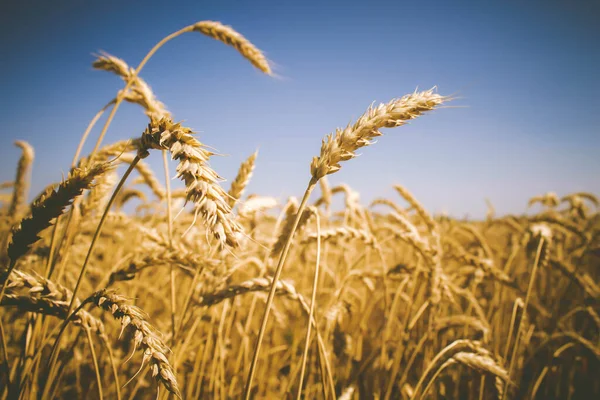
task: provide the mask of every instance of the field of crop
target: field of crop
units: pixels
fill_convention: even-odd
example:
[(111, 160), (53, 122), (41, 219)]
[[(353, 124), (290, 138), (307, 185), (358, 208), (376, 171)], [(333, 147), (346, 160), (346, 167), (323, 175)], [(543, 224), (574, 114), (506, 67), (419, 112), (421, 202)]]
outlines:
[[(49, 185), (29, 203), (29, 189), (34, 150), (26, 141), (15, 142), (22, 152), (14, 181), (1, 183), (0, 234), (0, 399), (145, 399), (312, 398), (335, 399), (569, 399), (600, 398), (600, 224), (598, 199), (592, 193), (546, 194), (530, 199), (537, 214), (496, 217), (491, 203), (485, 220), (459, 220), (429, 213), (405, 186), (395, 185), (397, 196), (363, 204), (349, 185), (330, 186), (326, 176), (338, 172), (362, 147), (372, 144), (382, 128), (397, 128), (454, 100), (433, 90), (417, 91), (370, 108), (353, 123), (326, 136), (307, 165), (306, 191), (281, 203), (269, 196), (244, 193), (259, 155), (250, 150), (235, 179), (228, 185), (208, 163), (213, 154), (190, 128), (177, 123), (142, 78), (142, 68), (158, 49), (183, 33), (198, 32), (232, 47), (257, 69), (271, 76), (271, 67), (261, 51), (231, 27), (204, 20), (165, 37), (136, 68), (109, 54), (99, 54), (92, 67), (116, 74), (125, 86), (91, 121), (82, 138), (68, 175)], [(150, 120), (138, 136), (107, 144), (103, 138), (123, 100), (140, 106)], [(104, 116), (92, 154), (80, 154), (96, 123)], [(165, 171), (153, 171), (144, 160), (149, 154), (162, 153)], [(185, 189), (170, 189), (173, 175), (184, 183)]]

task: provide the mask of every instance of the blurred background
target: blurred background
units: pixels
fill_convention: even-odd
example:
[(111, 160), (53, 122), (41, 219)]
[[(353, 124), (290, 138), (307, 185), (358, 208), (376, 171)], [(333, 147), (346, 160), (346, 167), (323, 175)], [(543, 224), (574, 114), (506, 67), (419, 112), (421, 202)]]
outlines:
[[(310, 159), (319, 152), (322, 137), (359, 117), (372, 102), (385, 102), (416, 90), (437, 86), (440, 94), (456, 96), (457, 100), (400, 128), (385, 131), (380, 140), (330, 178), (332, 184), (346, 183), (359, 192), (365, 204), (377, 197), (395, 197), (391, 184), (400, 183), (409, 189), (428, 209), (458, 217), (482, 218), (486, 211), (485, 197), (491, 200), (498, 214), (525, 212), (528, 198), (551, 190), (561, 195), (575, 191), (600, 192), (600, 99), (600, 50), (600, 1), (473, 2), (332, 1), (219, 1), (158, 2), (154, 1), (2, 1), (0, 6), (0, 114), (2, 125), (0, 140), (0, 181), (13, 180), (20, 150), (12, 145), (16, 139), (27, 140), (35, 149), (31, 197), (67, 172), (81, 135), (92, 117), (125, 85), (117, 76), (92, 69), (93, 54), (104, 50), (136, 67), (148, 50), (164, 36), (198, 20), (216, 20), (235, 28), (267, 54), (278, 77), (263, 76), (233, 49), (197, 33), (189, 33), (164, 46), (140, 73), (176, 118), (197, 131), (199, 140), (225, 156), (213, 158), (212, 165), (225, 179), (233, 179), (241, 162), (258, 148), (256, 171), (247, 192), (284, 198), (301, 195), (308, 181)], [(148, 122), (138, 105), (124, 104), (119, 110), (104, 143), (139, 136)], [(160, 152), (147, 159), (161, 178), (163, 174)], [(85, 150), (90, 151), (101, 128), (98, 123)]]

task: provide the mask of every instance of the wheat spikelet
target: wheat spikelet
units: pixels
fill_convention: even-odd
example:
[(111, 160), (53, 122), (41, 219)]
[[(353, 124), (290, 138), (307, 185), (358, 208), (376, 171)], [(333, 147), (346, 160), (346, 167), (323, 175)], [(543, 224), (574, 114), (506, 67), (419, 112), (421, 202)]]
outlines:
[(352, 400), (356, 388), (354, 385), (350, 385), (352, 386), (349, 386), (343, 390), (341, 396), (337, 399), (340, 400)]
[(244, 37), (229, 26), (222, 25), (220, 22), (212, 21), (200, 21), (193, 25), (193, 30), (201, 33), (233, 47), (245, 58), (257, 68), (267, 75), (271, 75), (272, 72), (268, 62), (263, 53)]
[(146, 149), (156, 149), (169, 150), (173, 159), (178, 159), (177, 176), (183, 180), (187, 188), (186, 199), (195, 205), (195, 215), (201, 215), (207, 228), (212, 232), (222, 248), (226, 245), (236, 248), (239, 244), (239, 239), (243, 232), (226, 200), (227, 195), (218, 183), (221, 178), (207, 164), (208, 160), (212, 153), (206, 150), (200, 142), (192, 136), (192, 131), (166, 118), (159, 120), (152, 120), (147, 129), (142, 135), (142, 141)]
[[(32, 295), (16, 295), (8, 293), (4, 295), (1, 305), (4, 307), (15, 307), (24, 312), (32, 312), (55, 317), (63, 320), (67, 318), (68, 314), (69, 301), (64, 301), (56, 300), (46, 297), (39, 297)], [(100, 334), (104, 334), (104, 327), (103, 323), (84, 310), (79, 310), (76, 315), (72, 318), (72, 322), (76, 325), (88, 328), (93, 332)]]
[(101, 52), (93, 62), (92, 65), (94, 69), (102, 70), (113, 73), (121, 77), (125, 80), (128, 80), (134, 73), (134, 69), (128, 66), (128, 64), (123, 60), (115, 56), (109, 54), (105, 52)]
[(548, 208), (553, 208), (559, 205), (560, 200), (556, 193), (552, 192), (545, 193), (547, 194), (532, 197), (528, 202), (528, 207), (530, 207), (538, 203), (539, 203)]
[(240, 216), (248, 217), (256, 213), (271, 209), (275, 207), (279, 204), (277, 199), (273, 197), (267, 196), (262, 196), (252, 195), (245, 200), (241, 205), (238, 210)]
[(559, 270), (580, 287), (589, 298), (595, 300), (600, 300), (600, 285), (586, 273), (578, 270), (575, 266), (564, 260), (560, 260), (554, 257), (549, 257), (548, 262), (551, 267)]
[(413, 207), (426, 225), (430, 232), (436, 232), (436, 224), (432, 216), (416, 198), (404, 187), (400, 185), (394, 185), (394, 189)]
[(333, 134), (328, 135), (323, 141), (319, 157), (314, 157), (311, 166), (311, 174), (316, 181), (326, 175), (337, 172), (341, 168), (340, 162), (356, 157), (355, 151), (362, 147), (372, 144), (371, 140), (381, 135), (378, 129), (395, 127), (403, 125), (409, 120), (416, 118), (425, 112), (433, 109), (449, 99), (437, 94), (432, 89), (427, 91), (413, 93), (374, 108), (369, 108), (365, 114), (358, 119), (354, 125), (349, 125), (343, 130), (339, 129)]
[(458, 328), (462, 328), (466, 326), (470, 327), (477, 331), (481, 333), (485, 341), (488, 336), (490, 330), (489, 327), (476, 317), (465, 315), (455, 315), (448, 317), (444, 317), (436, 319), (434, 325), (434, 329), (440, 332), (442, 332), (448, 329)]
[(382, 198), (376, 198), (371, 202), (370, 207), (373, 207), (379, 205), (384, 205), (389, 207), (398, 214), (404, 216), (402, 217), (408, 218), (408, 215), (406, 210), (391, 200), (390, 199)]
[(14, 182), (12, 181), (7, 181), (0, 183), (0, 190), (2, 190), (12, 188), (14, 187)]
[[(298, 204), (296, 198), (290, 198), (285, 209), (286, 217), (279, 235), (271, 251), (271, 256), (273, 257), (279, 254), (282, 250), (291, 233), (298, 210)], [(313, 214), (312, 209), (305, 209), (303, 212), (296, 229), (294, 233), (300, 232), (307, 224)]]
[[(480, 342), (471, 340), (460, 339), (451, 343), (439, 352), (427, 366), (415, 388), (412, 398), (422, 398), (419, 395), (423, 396), (431, 385), (435, 379), (444, 368), (456, 361), (453, 357), (462, 352), (467, 352), (486, 357), (490, 357), (491, 353), (483, 347)], [(422, 387), (425, 389), (421, 392)]]
[(460, 352), (452, 356), (453, 358), (462, 364), (485, 373), (493, 374), (504, 381), (508, 380), (507, 371), (503, 368), (491, 357), (487, 355), (481, 355), (469, 352)]
[(384, 226), (389, 227), (392, 232), (396, 234), (396, 236), (406, 241), (410, 244), (423, 255), (430, 266), (434, 266), (436, 262), (435, 257), (435, 252), (430, 243), (421, 236), (416, 227), (406, 216), (392, 211), (389, 215), (393, 218), (394, 222), (398, 223), (403, 230), (398, 229), (396, 226), (389, 224), (384, 224)]
[(306, 236), (302, 241), (303, 244), (310, 243), (316, 241), (318, 237), (320, 237), (322, 241), (334, 240), (337, 238), (343, 238), (347, 240), (354, 239), (361, 240), (365, 244), (371, 246), (376, 246), (375, 239), (368, 231), (361, 229), (357, 229), (350, 227), (341, 227), (336, 229), (326, 230), (321, 232), (320, 236), (315, 233), (311, 233)]
[[(15, 269), (6, 283), (7, 292), (2, 301), (2, 306), (14, 306), (24, 311), (40, 313), (57, 317), (63, 320), (67, 318), (69, 304), (72, 294), (68, 289), (52, 281), (37, 275), (36, 273), (31, 274)], [(104, 327), (103, 323), (81, 308), (73, 318), (74, 323), (88, 328), (97, 334), (104, 335)], [(16, 295), (20, 291), (25, 291), (27, 295)], [(2, 280), (6, 279), (6, 274), (1, 274), (0, 279)], [(75, 304), (80, 305), (79, 300)]]
[(461, 352), (454, 355), (450, 361), (454, 360), (461, 364), (469, 367), (482, 373), (490, 374), (495, 377), (495, 387), (498, 393), (497, 394), (498, 398), (503, 398), (504, 394), (504, 382), (509, 382), (508, 372), (502, 367), (490, 356), (476, 354), (469, 352)]
[(101, 290), (89, 298), (99, 307), (111, 313), (115, 319), (120, 320), (123, 331), (128, 325), (134, 328), (134, 349), (132, 355), (139, 346), (143, 353), (143, 357), (140, 371), (148, 361), (153, 375), (169, 391), (181, 399), (181, 395), (173, 369), (166, 356), (169, 350), (160, 337), (160, 333), (151, 324), (147, 322), (145, 313), (138, 307), (127, 304), (127, 299), (119, 295), (112, 291), (105, 290)]
[[(94, 155), (94, 159), (96, 163), (108, 161), (109, 159), (122, 156), (129, 152), (138, 151), (142, 147), (140, 138), (133, 138), (131, 139), (118, 141), (100, 148)], [(80, 160), (77, 164), (77, 168), (85, 168), (89, 164), (91, 157), (89, 156), (80, 159)]]
[(455, 241), (449, 240), (443, 240), (449, 244), (453, 252), (453, 257), (459, 261), (469, 265), (472, 265), (484, 272), (491, 275), (494, 279), (514, 288), (515, 285), (514, 279), (509, 276), (502, 270), (496, 267), (491, 259), (483, 259), (472, 255), (468, 253), (458, 245)]
[(18, 218), (21, 211), (27, 200), (31, 168), (34, 158), (34, 150), (26, 141), (16, 141), (15, 145), (23, 151), (18, 163), (17, 172), (13, 187), (13, 194), (11, 202), (9, 206), (8, 215), (14, 219)]
[(144, 109), (147, 117), (159, 119), (165, 117), (170, 117), (170, 113), (167, 110), (164, 104), (157, 99), (149, 85), (140, 77), (135, 74), (135, 70), (127, 65), (125, 61), (108, 53), (102, 52), (93, 63), (92, 66), (96, 69), (102, 70), (114, 73), (122, 78), (126, 83), (131, 81), (128, 91), (124, 95), (124, 99), (129, 102), (140, 105)]
[(321, 198), (314, 203), (317, 208), (320, 204), (324, 204), (326, 209), (327, 214), (329, 214), (331, 206), (332, 198), (332, 191), (328, 180), (326, 176), (323, 176), (319, 181), (321, 192)]
[(124, 99), (129, 102), (140, 105), (144, 109), (147, 116), (151, 119), (171, 118), (171, 114), (163, 103), (157, 99), (149, 85), (144, 80), (138, 76), (135, 77), (134, 84), (130, 87), (130, 91), (126, 93)]
[(560, 203), (568, 201), (571, 213), (583, 219), (587, 217), (589, 209), (583, 200), (587, 200), (592, 203), (597, 210), (600, 205), (598, 198), (594, 195), (590, 193), (584, 192), (577, 192), (564, 196), (560, 199)]
[(241, 165), (239, 169), (238, 173), (236, 177), (232, 182), (230, 188), (228, 192), (227, 202), (229, 207), (233, 208), (236, 202), (242, 197), (243, 193), (251, 178), (255, 165), (255, 161), (259, 151), (256, 151), (246, 159)]
[(109, 278), (109, 286), (119, 281), (132, 280), (141, 271), (147, 268), (163, 265), (175, 265), (179, 266), (184, 270), (194, 271), (197, 268), (201, 268), (205, 266), (214, 267), (215, 263), (189, 252), (183, 252), (177, 249), (173, 250), (166, 250), (163, 248), (153, 248), (142, 251), (139, 255), (135, 255), (127, 264), (117, 267), (111, 271)]
[(352, 189), (346, 184), (341, 184), (336, 186), (331, 189), (331, 196), (342, 192), (345, 196), (344, 202), (345, 208), (351, 211), (355, 211), (359, 207), (360, 201), (360, 194)]
[(95, 212), (101, 211), (106, 206), (114, 188), (118, 182), (119, 179), (116, 170), (111, 170), (99, 176), (96, 180), (96, 182), (89, 192), (88, 196), (81, 203), (80, 212), (81, 210), (81, 217), (85, 217), (91, 215)]
[(118, 197), (115, 201), (116, 208), (121, 208), (130, 200), (137, 198), (143, 202), (147, 201), (146, 194), (140, 190), (128, 188), (129, 189), (124, 189), (119, 192)]
[(381, 228), (391, 232), (395, 237), (409, 244), (413, 248), (420, 254), (421, 254), (428, 264), (429, 265), (433, 265), (434, 262), (429, 244), (419, 236), (415, 234), (409, 230), (404, 229), (400, 229), (397, 225), (389, 224), (382, 224)]
[[(260, 292), (269, 291), (272, 282), (272, 278), (255, 278), (233, 285), (231, 285), (222, 290), (212, 293), (206, 293), (201, 296), (198, 304), (202, 306), (212, 306), (221, 302), (227, 299), (233, 298), (246, 293), (255, 292)], [(276, 284), (277, 293), (286, 295), (295, 300), (298, 300), (302, 303), (308, 304), (296, 290), (294, 286), (284, 280), (279, 280)]]

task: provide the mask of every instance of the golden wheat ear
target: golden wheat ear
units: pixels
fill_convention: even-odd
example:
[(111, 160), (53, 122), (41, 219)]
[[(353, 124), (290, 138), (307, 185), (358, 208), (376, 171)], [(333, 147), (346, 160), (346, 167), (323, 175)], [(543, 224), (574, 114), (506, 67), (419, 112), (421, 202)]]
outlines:
[(227, 203), (232, 209), (236, 203), (242, 196), (246, 188), (249, 183), (253, 173), (256, 159), (258, 155), (258, 151), (256, 151), (251, 155), (241, 164), (236, 177), (232, 182), (228, 193)]
[(233, 47), (245, 58), (253, 65), (267, 75), (271, 75), (272, 71), (268, 62), (262, 51), (255, 46), (243, 36), (232, 28), (215, 21), (201, 21), (193, 25), (193, 30), (204, 34)]
[(186, 200), (194, 204), (195, 212), (195, 218), (200, 215), (209, 231), (213, 233), (222, 249), (227, 245), (234, 248), (239, 245), (239, 239), (243, 234), (243, 230), (227, 202), (228, 195), (219, 183), (222, 179), (208, 164), (208, 160), (213, 154), (193, 136), (193, 131), (167, 118), (163, 118), (159, 120), (152, 120), (142, 135), (142, 142), (145, 149), (153, 149), (168, 150), (172, 158), (179, 161), (177, 168), (177, 177), (182, 179), (186, 186)]
[(12, 265), (30, 249), (33, 244), (39, 240), (38, 234), (43, 230), (51, 225), (51, 221), (61, 215), (66, 207), (70, 205), (75, 198), (81, 195), (84, 190), (90, 188), (96, 178), (110, 169), (112, 165), (106, 164), (99, 164), (89, 169), (74, 169), (66, 180), (61, 183), (56, 191), (51, 187), (37, 199), (31, 207), (31, 215), (23, 219), (20, 224), (13, 229), (12, 240), (8, 247), (8, 255)]
[(35, 154), (32, 146), (28, 143), (24, 141), (16, 141), (14, 144), (22, 150), (22, 154), (19, 160), (17, 170), (16, 178), (13, 185), (13, 194), (9, 208), (8, 215), (14, 219), (18, 219), (19, 215), (23, 208), (26, 202), (29, 188), (29, 182), (31, 170)]
[(128, 327), (132, 327), (134, 331), (134, 349), (132, 353), (139, 347), (143, 352), (142, 364), (138, 372), (130, 380), (134, 379), (136, 375), (140, 372), (147, 362), (149, 362), (152, 376), (158, 381), (170, 392), (181, 399), (181, 393), (175, 375), (174, 371), (166, 356), (170, 351), (161, 338), (161, 333), (152, 325), (146, 319), (146, 314), (143, 310), (136, 306), (128, 304), (128, 300), (124, 297), (111, 290), (100, 290), (90, 297), (91, 301), (99, 307), (106, 311), (111, 313), (113, 317), (121, 322), (121, 332)]

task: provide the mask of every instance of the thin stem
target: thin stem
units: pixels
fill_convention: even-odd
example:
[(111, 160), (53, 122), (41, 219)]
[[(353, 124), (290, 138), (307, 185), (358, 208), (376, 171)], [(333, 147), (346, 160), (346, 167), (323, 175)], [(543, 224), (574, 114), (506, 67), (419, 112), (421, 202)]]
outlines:
[(89, 328), (85, 326), (85, 330), (88, 341), (92, 359), (95, 371), (96, 380), (97, 380), (99, 400), (103, 400), (102, 382), (98, 362), (93, 344), (93, 340)]
[(116, 392), (117, 398), (117, 400), (121, 400), (120, 383), (119, 384), (118, 374), (112, 350), (110, 344), (107, 342), (106, 337), (102, 337), (102, 342), (104, 346), (108, 353), (109, 359), (111, 366), (113, 377)]
[(528, 287), (525, 300), (516, 333), (515, 340), (508, 371), (508, 378), (505, 384), (504, 392), (502, 398), (504, 400), (507, 394), (509, 383), (511, 377), (520, 340), (520, 334), (522, 326), (527, 310), (528, 305), (532, 291), (536, 273), (537, 271), (544, 244), (544, 238), (540, 236), (535, 258), (535, 260)]
[(30, 363), (25, 365), (21, 374), (21, 379), (19, 385), (19, 393), (21, 393), (24, 389), (27, 379), (32, 376), (31, 370), (39, 361), (43, 353), (43, 349), (49, 344), (53, 334), (58, 331), (59, 325), (56, 325), (47, 337), (43, 337), (43, 340), (33, 355)]
[(252, 385), (260, 351), (261, 346), (264, 336), (277, 285), (283, 268), (284, 263), (290, 248), (293, 236), (296, 230), (301, 217), (308, 200), (318, 181), (315, 177), (312, 177), (305, 192), (299, 208), (289, 236), (285, 244), (277, 265), (266, 304), (254, 352), (252, 361), (249, 372), (244, 395), (245, 400), (250, 400)]
[(520, 298), (519, 299), (518, 297), (513, 306), (513, 310), (512, 310), (510, 323), (509, 325), (508, 336), (505, 347), (504, 354), (504, 362), (508, 361), (508, 355), (510, 347), (510, 345), (512, 337), (512, 333), (514, 329), (514, 325), (516, 320), (517, 312), (519, 306)]
[(393, 363), (392, 371), (384, 397), (384, 400), (389, 400), (398, 374), (400, 369), (402, 360), (407, 347), (409, 336), (409, 330), (410, 318), (415, 300), (415, 295), (417, 292), (418, 284), (417, 286), (419, 276), (421, 272), (421, 266), (419, 261), (413, 273), (412, 285), (409, 298), (409, 303), (406, 307), (406, 311), (404, 315), (404, 319), (402, 333), (400, 340), (402, 347), (396, 351)]
[[(54, 393), (59, 389), (60, 383), (65, 364), (69, 361), (65, 361), (59, 366), (53, 367), (51, 370), (50, 368), (45, 376), (46, 380), (43, 392), (41, 398), (43, 400), (50, 399), (54, 399)], [(67, 350), (66, 355), (71, 354), (78, 343), (81, 336), (82, 328), (80, 328), (75, 338), (72, 342), (71, 347)], [(54, 362), (56, 363), (56, 359)]]
[(57, 239), (58, 235), (59, 222), (60, 216), (56, 218), (56, 220), (53, 229), (50, 244), (50, 250), (47, 261), (46, 266), (45, 276), (48, 280), (52, 273), (54, 264), (54, 260), (56, 244)]
[[(171, 193), (167, 152), (162, 149), (163, 163), (165, 174), (166, 197), (167, 207), (168, 235), (168, 241), (169, 249), (173, 250), (173, 231), (172, 214)], [(176, 335), (176, 323), (175, 312), (176, 308), (175, 289), (175, 270), (172, 264), (170, 266), (170, 289), (171, 311), (171, 326), (173, 342), (174, 343)]]
[[(310, 344), (312, 323), (316, 301), (316, 294), (318, 285), (319, 269), (321, 252), (320, 223), (320, 219), (318, 213), (315, 213), (317, 230), (316, 229), (317, 239), (317, 250), (315, 266), (315, 274), (313, 280), (313, 284), (310, 308), (309, 310), (308, 323), (306, 333), (305, 343), (300, 373), (299, 386), (297, 396), (297, 400), (300, 400), (301, 396), (305, 371)], [(323, 386), (325, 386), (325, 382), (323, 382)]]
[(193, 296), (194, 290), (196, 286), (200, 276), (203, 270), (203, 267), (197, 267), (191, 284), (190, 289), (187, 294), (180, 315), (179, 323), (177, 327), (176, 332), (181, 332), (190, 303)]
[[(2, 358), (3, 358), (2, 362), (3, 370), (5, 373), (4, 381), (6, 384), (7, 391), (9, 391), (11, 386), (10, 381), (10, 375), (9, 370), (10, 372), (7, 350), (7, 343), (3, 325), (1, 318), (0, 319), (0, 339), (2, 347)], [(7, 281), (5, 285), (9, 282)]]
[(105, 105), (93, 118), (88, 125), (80, 140), (79, 144), (77, 148), (71, 164), (72, 169), (77, 164), (80, 155), (84, 145), (92, 129), (103, 114), (107, 108), (116, 103), (117, 99), (113, 98), (110, 102)]
[(10, 260), (10, 262), (7, 268), (6, 269), (6, 274), (5, 272), (6, 277), (4, 282), (2, 284), (2, 288), (0, 291), (0, 303), (1, 305), (9, 280), (10, 276), (16, 265), (16, 260)]

